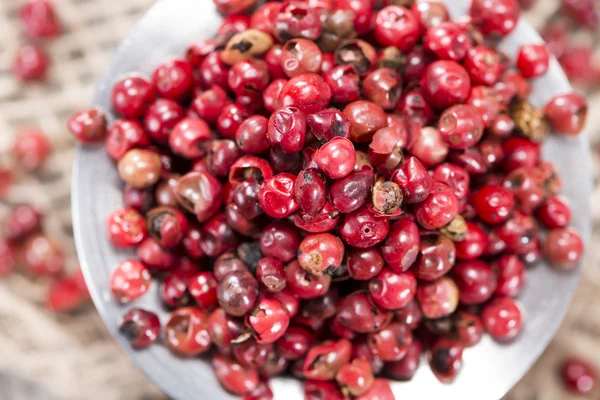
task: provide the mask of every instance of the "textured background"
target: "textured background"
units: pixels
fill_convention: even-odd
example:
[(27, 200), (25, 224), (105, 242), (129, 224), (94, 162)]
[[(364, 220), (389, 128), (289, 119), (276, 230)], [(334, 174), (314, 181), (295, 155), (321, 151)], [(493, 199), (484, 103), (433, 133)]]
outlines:
[[(38, 126), (47, 132), (52, 141), (54, 152), (45, 169), (36, 175), (18, 174), (18, 182), (6, 200), (0, 203), (0, 217), (6, 214), (11, 204), (28, 201), (46, 212), (45, 229), (62, 242), (70, 256), (70, 268), (77, 268), (70, 219), (70, 182), (74, 143), (64, 127), (66, 119), (77, 109), (85, 107), (91, 98), (95, 81), (103, 73), (117, 44), (154, 0), (54, 0), (66, 30), (59, 38), (43, 43), (53, 60), (49, 78), (45, 83), (23, 85), (12, 79), (10, 65), (18, 47), (27, 40), (20, 30), (17, 11), (23, 0), (0, 0), (0, 163), (10, 163), (10, 146), (18, 129), (27, 126)], [(0, 283), (0, 399), (95, 399), (118, 400), (163, 399), (163, 395), (134, 367), (109, 336), (97, 314), (91, 307), (74, 315), (51, 315), (42, 306), (47, 282), (35, 281), (18, 274)], [(567, 355), (582, 354), (594, 362), (600, 359), (600, 275), (598, 268), (600, 255), (594, 248), (600, 244), (600, 229), (595, 229), (593, 242), (587, 253), (582, 282), (568, 316), (551, 345), (535, 366), (506, 398), (512, 400), (561, 400), (570, 398), (561, 388), (556, 375), (557, 364)], [(587, 134), (595, 144), (600, 136), (600, 97), (590, 91), (591, 113)], [(556, 0), (539, 0), (536, 8), (528, 13), (527, 17), (536, 27), (556, 11)], [(596, 227), (600, 221), (600, 197), (597, 193), (592, 200)], [(589, 398), (600, 399), (600, 392), (596, 391)]]

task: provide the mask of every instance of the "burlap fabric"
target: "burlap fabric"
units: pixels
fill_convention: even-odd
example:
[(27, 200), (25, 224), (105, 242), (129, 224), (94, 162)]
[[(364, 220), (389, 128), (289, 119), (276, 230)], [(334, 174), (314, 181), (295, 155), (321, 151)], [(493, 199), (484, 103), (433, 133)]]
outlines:
[[(70, 256), (69, 268), (76, 268), (76, 261), (70, 219), (70, 181), (74, 142), (65, 129), (65, 120), (75, 110), (84, 107), (90, 100), (95, 80), (103, 73), (116, 46), (133, 24), (154, 1), (150, 0), (54, 0), (65, 26), (65, 33), (58, 39), (42, 43), (52, 56), (53, 65), (48, 81), (42, 84), (23, 85), (16, 82), (10, 74), (10, 64), (19, 45), (27, 40), (21, 31), (18, 19), (18, 9), (24, 0), (0, 0), (0, 162), (10, 162), (9, 146), (19, 128), (31, 125), (41, 126), (53, 140), (54, 152), (46, 168), (37, 175), (18, 174), (18, 184), (0, 207), (0, 218), (7, 213), (11, 203), (32, 202), (46, 213), (45, 228), (56, 238), (61, 240)], [(34, 281), (18, 274), (0, 283), (0, 400), (47, 399), (87, 399), (120, 400), (159, 399), (165, 396), (137, 370), (112, 340), (92, 307), (76, 315), (60, 316), (49, 314), (42, 305), (47, 282)], [(600, 290), (599, 253), (593, 248), (600, 243), (600, 231), (596, 230), (593, 243), (588, 252), (582, 282), (568, 317), (552, 344), (537, 364), (506, 398), (513, 400), (560, 400), (569, 398), (561, 389), (556, 377), (556, 365), (566, 355), (579, 352), (594, 361), (600, 360)], [(557, 7), (554, 0), (540, 0), (538, 7), (527, 17), (538, 26)], [(600, 133), (598, 112), (591, 111), (588, 133), (593, 142)], [(592, 110), (600, 110), (600, 99), (591, 93)], [(600, 219), (600, 197), (597, 193), (594, 200), (596, 217)], [(599, 391), (589, 398), (600, 398)]]

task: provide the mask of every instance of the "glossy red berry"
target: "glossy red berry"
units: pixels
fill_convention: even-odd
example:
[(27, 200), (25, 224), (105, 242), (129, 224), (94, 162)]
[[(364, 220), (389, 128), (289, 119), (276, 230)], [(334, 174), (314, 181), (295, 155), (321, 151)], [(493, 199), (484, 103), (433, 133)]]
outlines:
[(403, 195), (403, 201), (409, 203), (419, 203), (426, 199), (434, 188), (434, 181), (418, 158), (414, 157), (408, 157), (399, 167), (395, 172), (392, 179), (401, 188)]
[(459, 301), (459, 291), (453, 280), (447, 277), (443, 277), (433, 282), (424, 282), (417, 287), (417, 291), (416, 298), (425, 317), (432, 319), (442, 318), (451, 314), (455, 311)]
[(504, 254), (492, 265), (497, 275), (497, 283), (496, 294), (501, 296), (516, 297), (521, 291), (525, 283), (526, 272), (523, 264), (517, 255), (510, 254)]
[(280, 301), (272, 298), (268, 298), (264, 297), (257, 302), (255, 306), (246, 316), (246, 324), (251, 330), (254, 337), (258, 343), (263, 344), (273, 343), (285, 334), (289, 324), (290, 316)]
[(29, 44), (21, 47), (18, 51), (13, 62), (13, 72), (16, 77), (22, 81), (42, 80), (46, 78), (50, 62), (49, 55), (40, 46)]
[(419, 203), (415, 206), (415, 216), (420, 225), (427, 229), (438, 229), (449, 223), (458, 213), (458, 200), (450, 188), (444, 184), (436, 182), (430, 195), (423, 202)]
[(141, 75), (128, 75), (123, 77), (114, 85), (111, 97), (112, 105), (116, 112), (126, 118), (136, 119), (143, 116), (150, 105), (154, 102), (156, 95), (154, 88), (149, 79)]
[(536, 216), (546, 228), (551, 229), (567, 227), (571, 220), (571, 209), (567, 199), (563, 196), (556, 196), (546, 199), (536, 211)]
[(412, 301), (415, 295), (417, 287), (417, 282), (413, 273), (409, 272), (395, 272), (385, 267), (378, 275), (369, 282), (369, 292), (374, 302), (381, 307), (390, 310), (397, 310), (402, 308)]
[(425, 99), (435, 109), (442, 110), (461, 102), (467, 100), (471, 84), (469, 76), (466, 70), (460, 65), (453, 61), (447, 61), (441, 60), (432, 63), (427, 68), (421, 80), (421, 85)]
[(383, 379), (375, 379), (373, 384), (367, 392), (360, 396), (356, 397), (356, 400), (393, 400), (396, 398), (394, 394), (391, 389), (389, 380)]
[(340, 137), (335, 137), (319, 148), (312, 158), (317, 165), (326, 175), (332, 179), (339, 179), (343, 178), (353, 171), (356, 161), (356, 154), (354, 146), (350, 140)]
[(371, 247), (373, 248), (361, 249), (354, 249), (348, 253), (347, 261), (348, 273), (353, 279), (358, 280), (368, 281), (377, 276), (384, 266), (385, 262), (381, 253), (377, 247)]
[(391, 312), (377, 306), (367, 293), (356, 292), (342, 298), (338, 305), (335, 317), (341, 325), (356, 332), (363, 333), (375, 332), (380, 330), (389, 323), (392, 318)]
[(487, 223), (494, 224), (502, 222), (509, 218), (515, 206), (515, 202), (513, 194), (507, 189), (499, 185), (486, 185), (477, 192), (474, 198), (473, 203), (479, 217)]
[(523, 313), (520, 305), (514, 300), (507, 297), (498, 297), (486, 305), (483, 309), (481, 318), (487, 333), (495, 339), (501, 341), (509, 341), (513, 339), (518, 335), (522, 328), (523, 320)]
[(299, 108), (293, 107), (282, 107), (275, 111), (271, 116), (268, 124), (267, 137), (270, 143), (273, 147), (286, 153), (295, 153), (303, 150), (306, 134), (306, 119), (305, 115)]
[(119, 332), (123, 334), (131, 344), (135, 348), (139, 349), (148, 347), (157, 340), (160, 334), (160, 330), (161, 326), (160, 321), (155, 313), (137, 308), (129, 311), (121, 318), (119, 325)]
[(440, 59), (445, 60), (460, 61), (464, 59), (472, 45), (472, 41), (467, 31), (462, 25), (452, 22), (441, 22), (441, 23), (428, 29), (425, 36), (424, 43), (425, 48), (436, 55)]
[(414, 340), (408, 349), (405, 356), (400, 361), (388, 362), (385, 366), (386, 375), (394, 380), (405, 381), (411, 380), (419, 366), (420, 360), (422, 353), (422, 345), (418, 340)]
[(543, 44), (527, 44), (520, 47), (519, 52), (518, 52), (516, 64), (523, 77), (528, 78), (533, 78), (541, 76), (545, 74), (549, 68), (550, 56), (546, 46)]
[(430, 362), (430, 366), (437, 379), (444, 383), (451, 383), (455, 378), (462, 367), (463, 359), (462, 360), (463, 350), (463, 346), (456, 341), (442, 338), (435, 342), (431, 350)]
[(67, 127), (77, 140), (84, 143), (100, 141), (104, 139), (107, 131), (107, 121), (104, 112), (98, 108), (93, 108), (88, 110), (79, 112), (72, 116), (67, 123)]
[(148, 107), (144, 116), (144, 126), (147, 133), (154, 141), (161, 143), (165, 143), (169, 142), (169, 138), (171, 133), (174, 128), (181, 120), (185, 118), (185, 111), (182, 106), (172, 100), (164, 99), (158, 99)]
[(331, 275), (340, 267), (344, 254), (344, 246), (340, 238), (328, 233), (311, 234), (302, 240), (298, 250), (298, 261), (302, 268), (315, 275), (327, 274)]
[(418, 226), (411, 218), (404, 218), (393, 223), (391, 227), (388, 235), (385, 241), (381, 247), (381, 251), (387, 265), (393, 270), (397, 272), (404, 271), (411, 267), (416, 260), (419, 253), (420, 239)]
[(349, 214), (346, 214), (340, 230), (340, 235), (344, 242), (352, 247), (363, 248), (371, 247), (385, 240), (388, 235), (389, 229), (389, 221), (387, 217), (375, 216), (367, 207), (363, 207)]
[(366, 204), (372, 187), (374, 182), (374, 172), (370, 169), (364, 169), (359, 171), (353, 172), (341, 179), (333, 183), (329, 192), (331, 203), (337, 210), (343, 213), (350, 213), (360, 208)]
[(336, 375), (336, 380), (342, 389), (342, 392), (352, 396), (359, 396), (369, 390), (374, 383), (374, 379), (371, 365), (369, 361), (360, 359), (355, 359), (350, 363), (343, 365), (338, 371)]
[(356, 101), (360, 99), (360, 78), (356, 69), (351, 65), (338, 65), (329, 71), (324, 73), (323, 77), (326, 83), (330, 88), (332, 101), (342, 104), (347, 104)]
[(520, 7), (517, 0), (500, 0), (496, 1), (482, 0), (474, 0), (471, 5), (470, 11), (470, 15), (474, 24), (478, 27), (483, 34), (488, 35), (496, 35), (505, 36), (514, 30), (519, 20), (520, 14)]
[(370, 101), (358, 100), (347, 105), (343, 111), (350, 123), (350, 132), (349, 139), (355, 143), (359, 143), (370, 142), (377, 130), (387, 125), (387, 118), (385, 112), (381, 107)]
[(550, 100), (545, 106), (544, 110), (545, 116), (554, 130), (558, 133), (569, 135), (578, 135), (584, 127), (586, 122), (588, 107), (586, 99), (579, 95), (572, 93), (557, 96)]
[(25, 239), (30, 235), (39, 232), (42, 227), (43, 215), (38, 209), (31, 205), (27, 204), (21, 204), (13, 207), (8, 215), (3, 222), (3, 233), (6, 240), (17, 243)]
[(412, 270), (419, 279), (428, 281), (432, 281), (444, 276), (454, 266), (456, 259), (456, 250), (455, 243), (444, 235), (436, 234), (422, 234), (420, 241), (420, 251), (419, 256)]
[(438, 125), (439, 131), (443, 138), (452, 149), (465, 149), (473, 146), (479, 142), (483, 135), (484, 124), (480, 114), (474, 106), (460, 104), (447, 109), (442, 113)]
[(110, 281), (110, 289), (119, 302), (124, 304), (129, 303), (146, 293), (151, 282), (151, 276), (149, 271), (140, 261), (128, 260), (121, 263), (111, 272)]
[(265, 180), (261, 186), (258, 194), (258, 198), (260, 205), (266, 214), (275, 218), (282, 218), (286, 217), (297, 210), (299, 206), (294, 197), (294, 188), (295, 176), (289, 173), (281, 173), (269, 179)]
[(177, 101), (185, 100), (191, 93), (193, 82), (193, 67), (191, 62), (183, 59), (173, 59), (159, 65), (154, 71), (152, 75), (152, 79), (156, 90), (159, 96), (165, 98)]
[(488, 241), (486, 233), (482, 230), (480, 226), (472, 222), (466, 222), (466, 231), (464, 239), (456, 243), (455, 244), (457, 258), (461, 260), (474, 260), (480, 257), (484, 252), (488, 245)]
[(206, 152), (207, 143), (211, 138), (210, 128), (204, 120), (197, 118), (184, 118), (175, 125), (168, 138), (169, 146), (173, 152), (185, 158), (194, 159), (203, 156)]
[(31, 235), (25, 240), (21, 249), (22, 259), (27, 271), (34, 276), (58, 276), (64, 271), (65, 263), (65, 255), (62, 247), (48, 236), (41, 233), (36, 233)]
[(460, 301), (464, 304), (470, 305), (475, 304), (481, 304), (488, 300), (495, 292), (497, 285), (497, 279), (496, 275), (488, 263), (478, 260), (458, 262), (452, 270), (451, 275), (460, 293)]
[(191, 277), (188, 283), (188, 291), (200, 309), (209, 310), (213, 308), (218, 304), (217, 293), (217, 287), (218, 283), (213, 273), (209, 272), (201, 272)]
[(114, 245), (118, 247), (131, 247), (140, 244), (147, 236), (147, 232), (145, 223), (145, 219), (137, 210), (130, 208), (121, 208), (112, 213), (107, 220), (107, 227), (109, 238)]
[(377, 13), (374, 32), (377, 41), (380, 45), (385, 47), (390, 46), (394, 46), (398, 48), (402, 51), (408, 51), (415, 45), (419, 37), (419, 23), (415, 15), (409, 10), (403, 7), (391, 5), (384, 8)]
[(573, 393), (580, 395), (585, 395), (591, 392), (595, 385), (597, 377), (594, 367), (585, 360), (577, 357), (571, 357), (562, 362), (560, 371), (564, 386)]
[(47, 135), (42, 131), (36, 128), (26, 128), (18, 134), (14, 141), (12, 148), (12, 155), (25, 170), (30, 171), (36, 171), (43, 167), (43, 166), (52, 152), (52, 145)]
[(547, 260), (554, 266), (560, 269), (567, 270), (575, 268), (582, 256), (584, 247), (582, 238), (576, 231), (570, 228), (558, 228), (550, 231), (547, 236), (544, 246), (544, 254)]
[(500, 60), (496, 52), (488, 47), (481, 45), (469, 49), (463, 62), (463, 65), (468, 73), (473, 85), (478, 85), (493, 86), (500, 78), (502, 70)]
[(321, 110), (327, 106), (331, 98), (331, 90), (320, 75), (312, 73), (306, 73), (294, 77), (288, 81), (282, 89), (280, 96), (281, 107), (294, 107), (306, 114), (312, 114)]
[(244, 367), (233, 359), (228, 356), (217, 354), (212, 358), (212, 366), (219, 381), (223, 387), (233, 394), (240, 396), (250, 393), (256, 389), (260, 380), (258, 372), (254, 367)]
[(47, 0), (27, 0), (20, 9), (20, 15), (21, 21), (28, 35), (35, 38), (52, 38), (58, 36), (62, 30), (62, 25), (60, 20), (52, 3)]
[(459, 311), (454, 316), (453, 324), (454, 324), (455, 335), (460, 344), (465, 347), (471, 347), (479, 343), (483, 336), (484, 332), (484, 328), (480, 318), (476, 315), (465, 311)]

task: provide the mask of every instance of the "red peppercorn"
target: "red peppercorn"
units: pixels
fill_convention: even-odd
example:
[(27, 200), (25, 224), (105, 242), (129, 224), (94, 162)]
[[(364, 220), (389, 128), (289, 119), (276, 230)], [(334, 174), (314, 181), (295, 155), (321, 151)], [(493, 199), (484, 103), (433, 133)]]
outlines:
[(519, 52), (518, 52), (516, 64), (523, 77), (528, 78), (533, 78), (541, 76), (545, 74), (549, 68), (550, 56), (546, 46), (542, 44), (527, 44), (520, 47)]
[(445, 275), (454, 265), (456, 258), (456, 251), (455, 244), (448, 238), (442, 235), (434, 234), (423, 234), (420, 240), (420, 253), (413, 270), (416, 276), (420, 279), (428, 281), (433, 281)]
[(571, 210), (567, 199), (563, 196), (554, 196), (545, 200), (536, 211), (536, 216), (546, 228), (551, 229), (567, 227), (571, 220)]
[(427, 229), (435, 229), (440, 228), (449, 223), (458, 213), (458, 200), (450, 188), (446, 185), (439, 182), (435, 182), (431, 193), (428, 198), (422, 202), (415, 205), (415, 216), (420, 225)]
[(415, 276), (410, 272), (394, 272), (388, 268), (384, 268), (369, 284), (369, 292), (374, 302), (382, 308), (393, 310), (397, 310), (402, 308), (412, 301), (415, 295), (417, 287), (417, 282)]
[(200, 272), (189, 279), (188, 288), (190, 294), (194, 299), (199, 308), (206, 310), (209, 310), (218, 305), (217, 294), (217, 281), (213, 273), (209, 272)]
[(107, 129), (107, 122), (103, 111), (98, 108), (92, 108), (92, 109), (76, 113), (70, 118), (67, 124), (69, 131), (74, 135), (76, 139), (83, 143), (99, 141), (105, 138)]
[(317, 169), (311, 168), (300, 172), (297, 177), (294, 184), (294, 196), (300, 207), (305, 213), (312, 215), (317, 214), (323, 207), (327, 199), (327, 189), (325, 181), (322, 175)]
[(354, 331), (360, 333), (368, 333), (378, 331), (389, 323), (392, 318), (391, 312), (377, 306), (372, 300), (368, 294), (359, 292), (355, 292), (342, 298), (338, 304), (335, 317), (341, 325)]
[(441, 23), (428, 29), (425, 36), (424, 43), (425, 48), (436, 55), (439, 59), (446, 60), (460, 61), (465, 58), (469, 50), (472, 46), (472, 42), (465, 28), (459, 24), (452, 22), (441, 22)]
[(501, 341), (509, 341), (513, 339), (518, 335), (522, 328), (522, 311), (520, 305), (514, 300), (507, 297), (498, 297), (493, 300), (484, 307), (482, 313), (481, 318), (487, 333), (495, 339)]
[(12, 149), (12, 154), (22, 167), (29, 171), (35, 171), (41, 168), (46, 161), (52, 151), (52, 146), (48, 137), (44, 132), (36, 128), (25, 128), (15, 139)]
[(204, 120), (197, 118), (184, 118), (174, 126), (168, 138), (169, 146), (173, 152), (185, 158), (193, 159), (203, 156), (206, 151), (204, 147), (207, 141), (211, 138), (210, 129)]
[(467, 100), (471, 84), (469, 76), (466, 70), (460, 65), (453, 61), (447, 61), (441, 60), (429, 64), (421, 80), (421, 85), (424, 97), (431, 106), (439, 111), (461, 102)]
[(119, 332), (123, 334), (130, 342), (133, 347), (139, 349), (148, 347), (158, 339), (160, 332), (160, 322), (155, 313), (137, 308), (129, 311), (122, 317), (119, 326)]
[(497, 285), (497, 278), (491, 267), (485, 262), (478, 260), (458, 262), (452, 270), (451, 275), (460, 292), (460, 301), (464, 304), (472, 305), (473, 304), (481, 304), (488, 300), (495, 292)]
[(272, 146), (287, 153), (293, 153), (301, 151), (304, 145), (306, 134), (306, 119), (304, 114), (299, 108), (293, 107), (282, 107), (275, 111), (271, 116), (268, 123), (267, 138)]
[(165, 143), (169, 141), (169, 137), (173, 129), (181, 120), (185, 118), (185, 112), (182, 106), (172, 100), (162, 99), (158, 99), (149, 106), (144, 116), (144, 126), (147, 133), (154, 141), (161, 143)]
[(356, 397), (356, 400), (395, 400), (395, 396), (391, 389), (389, 381), (385, 379), (375, 379), (373, 384), (367, 392), (360, 396)]
[(515, 29), (520, 17), (520, 7), (516, 0), (500, 0), (496, 1), (478, 0), (474, 0), (471, 5), (470, 14), (472, 21), (480, 30), (485, 35), (490, 35), (494, 34), (502, 36), (505, 36)]
[(349, 104), (344, 108), (343, 112), (350, 122), (350, 132), (349, 139), (355, 143), (359, 143), (370, 142), (374, 134), (377, 130), (386, 126), (387, 124), (387, 119), (384, 110), (376, 104), (369, 101), (360, 100)]
[(356, 101), (360, 99), (360, 78), (356, 69), (351, 65), (339, 65), (324, 73), (323, 77), (326, 83), (329, 87), (331, 91), (331, 100), (337, 103), (346, 104)]
[(200, 223), (206, 221), (214, 215), (220, 207), (223, 201), (222, 188), (221, 184), (214, 176), (207, 172), (190, 172), (179, 179), (176, 186), (175, 191), (177, 199), (183, 208), (190, 212), (195, 214)]
[(363, 94), (366, 98), (382, 108), (389, 111), (395, 109), (399, 102), (402, 92), (402, 79), (399, 73), (392, 69), (388, 68), (380, 68), (368, 74), (363, 81)]
[(508, 254), (504, 254), (492, 265), (497, 275), (497, 285), (496, 294), (502, 296), (516, 297), (521, 291), (525, 283), (525, 268), (523, 264), (516, 255)]
[(480, 257), (484, 252), (488, 244), (487, 241), (487, 235), (478, 225), (472, 222), (466, 222), (466, 233), (464, 239), (455, 244), (457, 258), (461, 260), (474, 260)]
[(321, 21), (317, 10), (305, 4), (297, 2), (289, 2), (283, 4), (277, 15), (275, 21), (274, 34), (282, 43), (292, 38), (303, 38), (313, 40), (318, 39), (322, 31)]
[(259, 375), (256, 369), (252, 367), (244, 367), (233, 359), (228, 356), (217, 354), (212, 358), (212, 365), (218, 379), (222, 386), (232, 393), (241, 396), (252, 392), (259, 386)]
[(51, 2), (47, 0), (28, 0), (20, 9), (20, 17), (24, 27), (28, 35), (35, 38), (52, 38), (57, 36), (61, 33), (62, 29), (61, 23)]
[(416, 298), (425, 317), (432, 319), (442, 318), (451, 314), (455, 311), (458, 304), (460, 293), (455, 283), (449, 277), (443, 277), (431, 282), (424, 282), (417, 287)]
[(436, 341), (431, 350), (430, 362), (430, 366), (437, 379), (444, 383), (451, 383), (455, 378), (462, 367), (463, 346), (459, 343), (453, 340), (443, 338)]
[(280, 96), (281, 107), (295, 107), (305, 114), (312, 114), (321, 110), (327, 106), (331, 98), (331, 89), (325, 82), (321, 76), (313, 73), (305, 73), (291, 78), (282, 89)]
[(480, 218), (486, 222), (492, 224), (503, 222), (510, 216), (515, 206), (515, 201), (512, 193), (507, 189), (499, 185), (486, 185), (477, 192), (473, 200), (473, 204)]
[(274, 218), (284, 218), (296, 211), (299, 207), (294, 197), (293, 189), (294, 187), (295, 176), (289, 173), (281, 173), (271, 178), (264, 181), (261, 186), (258, 194), (258, 198), (260, 205), (266, 214)]
[(302, 267), (309, 272), (315, 275), (327, 274), (331, 275), (340, 267), (344, 254), (344, 246), (340, 238), (328, 233), (320, 233), (307, 236), (300, 244), (298, 252), (298, 261)]
[(483, 336), (484, 332), (484, 328), (480, 318), (476, 315), (465, 311), (459, 311), (454, 316), (454, 329), (456, 332), (456, 337), (460, 344), (465, 347), (471, 347), (479, 343)]
[(382, 46), (394, 46), (398, 48), (402, 51), (408, 51), (415, 45), (419, 37), (419, 22), (413, 13), (404, 7), (391, 5), (384, 8), (377, 13), (374, 32), (377, 42)]
[(257, 302), (255, 306), (246, 316), (246, 326), (250, 328), (254, 337), (259, 344), (266, 344), (273, 343), (285, 334), (289, 324), (290, 316), (280, 301), (272, 298), (263, 297)]
[(420, 238), (419, 237), (419, 229), (415, 222), (409, 218), (403, 218), (393, 224), (385, 241), (381, 247), (382, 254), (388, 266), (394, 271), (398, 272), (407, 270), (416, 260), (419, 253)]
[(304, 392), (305, 400), (320, 400), (324, 399), (333, 400), (343, 400), (344, 398), (337, 384), (333, 382), (329, 381), (306, 380), (304, 383)]
[(154, 86), (157, 92), (161, 97), (177, 101), (185, 100), (190, 95), (193, 84), (193, 68), (191, 62), (181, 59), (173, 59), (159, 65), (154, 71), (152, 75)]
[(356, 154), (354, 148), (354, 146), (350, 140), (340, 137), (335, 137), (319, 148), (313, 157), (313, 160), (326, 175), (332, 179), (340, 179), (345, 177), (353, 170), (356, 163)]
[(13, 64), (13, 72), (16, 77), (22, 81), (42, 80), (46, 78), (50, 62), (49, 55), (41, 47), (31, 44), (21, 46), (16, 55)]
[(570, 357), (563, 362), (561, 366), (561, 374), (564, 386), (573, 393), (580, 395), (586, 395), (592, 391), (596, 382), (596, 373), (593, 367), (584, 359), (576, 357)]
[(141, 242), (136, 251), (136, 253), (143, 263), (153, 271), (163, 271), (172, 269), (179, 263), (180, 257), (171, 250), (163, 248), (152, 238), (148, 238)]
[(422, 88), (415, 88), (409, 91), (404, 91), (399, 101), (396, 111), (406, 116), (411, 120), (424, 126), (432, 123), (435, 117), (434, 111), (425, 99)]
[(583, 251), (583, 242), (579, 234), (574, 230), (570, 228), (556, 228), (549, 232), (544, 245), (544, 254), (547, 260), (554, 266), (560, 269), (567, 270), (575, 268), (581, 258)]
[(558, 133), (569, 135), (578, 135), (584, 128), (587, 116), (588, 106), (585, 98), (576, 94), (557, 95), (547, 103), (544, 109), (545, 116), (554, 130)]
[(386, 217), (376, 216), (366, 207), (363, 207), (351, 213), (346, 214), (342, 225), (340, 228), (340, 235), (346, 244), (359, 248), (366, 248), (371, 247), (385, 240), (388, 235), (389, 229), (389, 221)]
[(140, 244), (147, 236), (147, 232), (145, 223), (145, 219), (137, 210), (130, 208), (121, 208), (112, 213), (107, 220), (107, 229), (110, 241), (117, 247), (131, 247)]
[(124, 304), (129, 303), (140, 297), (148, 291), (151, 281), (151, 277), (149, 271), (141, 262), (132, 260), (127, 260), (118, 265), (111, 273), (110, 280), (110, 287), (113, 294), (119, 302)]
[(492, 86), (499, 81), (502, 70), (500, 60), (496, 52), (488, 47), (481, 45), (469, 49), (463, 62), (463, 65), (468, 73), (473, 85), (479, 85)]
[(354, 396), (360, 396), (370, 389), (374, 382), (374, 380), (371, 365), (367, 360), (355, 359), (350, 363), (343, 365), (338, 371), (336, 375), (336, 380), (341, 387), (344, 394)]
[(303, 374), (307, 379), (326, 380), (334, 379), (335, 375), (342, 366), (350, 361), (352, 347), (350, 342), (346, 339), (341, 339), (335, 342), (331, 341), (326, 341), (311, 348), (308, 352), (304, 361)]
[(422, 352), (422, 344), (416, 339), (412, 341), (412, 342), (405, 355), (401, 360), (392, 362), (386, 363), (385, 367), (386, 375), (387, 376), (395, 380), (403, 381), (407, 381), (411, 379), (418, 368)]

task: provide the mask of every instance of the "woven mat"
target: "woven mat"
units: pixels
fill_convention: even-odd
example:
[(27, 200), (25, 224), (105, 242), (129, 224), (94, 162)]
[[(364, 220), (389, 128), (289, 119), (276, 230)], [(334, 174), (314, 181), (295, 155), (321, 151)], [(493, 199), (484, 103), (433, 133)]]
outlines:
[[(17, 16), (22, 0), (0, 0), (0, 133), (0, 163), (10, 162), (9, 148), (15, 135), (20, 128), (33, 125), (42, 127), (52, 139), (54, 152), (45, 169), (35, 176), (19, 174), (18, 183), (5, 204), (0, 204), (0, 219), (6, 214), (11, 204), (28, 201), (46, 212), (45, 229), (63, 243), (69, 255), (70, 268), (77, 267), (70, 218), (70, 181), (74, 142), (65, 129), (65, 121), (75, 110), (85, 107), (92, 95), (94, 83), (105, 69), (116, 46), (133, 24), (154, 1), (150, 0), (54, 0), (65, 27), (64, 35), (43, 45), (52, 56), (53, 65), (48, 82), (23, 86), (15, 81), (10, 74), (10, 65), (19, 45), (27, 40), (21, 32)], [(46, 282), (35, 282), (17, 274), (0, 283), (0, 400), (45, 399), (89, 399), (118, 400), (161, 399), (165, 396), (137, 370), (109, 336), (98, 316), (91, 307), (76, 315), (58, 316), (47, 313), (42, 306)], [(556, 378), (556, 365), (564, 356), (574, 353), (584, 354), (592, 360), (600, 360), (600, 275), (598, 268), (600, 253), (589, 251), (577, 297), (565, 322), (551, 345), (536, 365), (506, 398), (512, 400), (561, 400), (570, 398), (561, 390)], [(527, 17), (536, 25), (553, 12), (556, 5), (555, 0), (539, 0), (539, 6)], [(600, 113), (592, 113), (589, 126), (597, 129), (586, 132), (595, 143), (600, 137)], [(596, 222), (600, 220), (600, 192), (594, 196)], [(591, 109), (600, 111), (600, 99), (596, 95)], [(595, 229), (594, 245), (600, 244), (600, 229)], [(600, 391), (589, 398), (600, 399)]]

